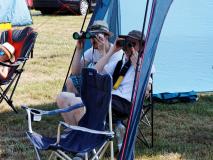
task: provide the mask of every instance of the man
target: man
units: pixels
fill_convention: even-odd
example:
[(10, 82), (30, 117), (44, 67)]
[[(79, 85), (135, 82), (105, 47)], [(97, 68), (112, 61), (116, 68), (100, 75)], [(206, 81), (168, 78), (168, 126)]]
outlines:
[[(89, 32), (96, 35), (94, 36), (96, 37), (91, 38), (91, 42), (92, 46), (90, 49), (86, 50), (82, 57), (81, 57), (83, 50), (84, 46), (84, 42), (85, 40), (83, 38), (78, 40), (77, 43), (76, 48), (76, 52), (74, 56), (72, 66), (72, 71), (71, 69), (72, 74), (68, 79), (66, 83), (67, 91), (67, 92), (71, 92), (77, 95), (81, 94), (80, 93), (80, 89), (81, 77), (80, 75), (82, 67), (85, 67), (89, 65), (89, 67), (93, 67), (97, 63), (99, 59), (109, 51), (112, 46), (108, 39), (112, 34), (109, 30), (108, 26), (106, 22), (101, 20), (96, 20), (98, 21), (94, 21), (93, 25), (89, 28)], [(122, 57), (117, 54), (110, 60), (115, 61), (112, 59), (120, 59), (118, 58)]]
[[(84, 39), (79, 40), (78, 39), (76, 52), (73, 60), (72, 69), (72, 74), (66, 83), (67, 91), (68, 92), (62, 92), (58, 95), (56, 100), (59, 107), (60, 108), (64, 108), (68, 106), (70, 106), (79, 102), (81, 102), (81, 100), (78, 96), (80, 93), (81, 76), (80, 75), (82, 67), (86, 66), (90, 63), (90, 67), (95, 67), (95, 65), (101, 57), (103, 57), (109, 52), (113, 45), (108, 40), (109, 36), (113, 35), (112, 34), (109, 30), (106, 22), (98, 20), (94, 22), (92, 26), (90, 27), (89, 32), (94, 33), (96, 34), (95, 38), (91, 38), (92, 47), (86, 51), (82, 57), (81, 58), (81, 54), (83, 50), (84, 43)], [(85, 112), (85, 108), (81, 108), (79, 109), (69, 113), (63, 113), (62, 115), (65, 121), (65, 122), (69, 123), (73, 125), (77, 125), (79, 121), (84, 114)], [(115, 62), (119, 61), (122, 57), (123, 53), (120, 51), (110, 57), (110, 62)], [(103, 34), (103, 36), (100, 35)], [(113, 64), (116, 65), (116, 63)]]
[(110, 62), (109, 60), (110, 56), (111, 56), (121, 49), (121, 47), (117, 44), (120, 40), (122, 43), (122, 39), (117, 39), (117, 40), (111, 52), (105, 56), (101, 59), (99, 61), (96, 65), (96, 69), (100, 72), (104, 72), (109, 74), (113, 76), (113, 80), (112, 101), (112, 113), (113, 123), (115, 123), (115, 134), (117, 141), (118, 150), (120, 151), (122, 145), (123, 139), (125, 132), (125, 126), (120, 122), (123, 120), (127, 118), (128, 118), (130, 112), (131, 106), (131, 99), (133, 87), (134, 82), (135, 72), (137, 65), (138, 52), (144, 47), (144, 42), (141, 42), (141, 40), (144, 41), (144, 37), (140, 31), (132, 30), (134, 31), (129, 32), (127, 37), (124, 45), (122, 48), (124, 51), (124, 57), (121, 61), (117, 62), (117, 64), (115, 68), (111, 67), (114, 62)]
[[(113, 46), (109, 51), (109, 52), (103, 55), (96, 64), (95, 67), (99, 73), (107, 73), (113, 76), (113, 80), (112, 101), (112, 105), (113, 119), (114, 121), (127, 118), (130, 112), (131, 102), (131, 97), (133, 86), (136, 66), (138, 54), (139, 50), (144, 47), (141, 42), (141, 38), (142, 34), (140, 31), (132, 30), (134, 31), (129, 32), (127, 40), (129, 44), (122, 46), (119, 45), (118, 42), (124, 40), (123, 38), (118, 38)], [(57, 98), (57, 103), (60, 108), (64, 108), (68, 106), (73, 105), (81, 101), (81, 99), (76, 97), (74, 94), (65, 92), (60, 93)], [(86, 109), (80, 108), (82, 109), (77, 109), (71, 112), (62, 114), (66, 122), (70, 124), (77, 125), (79, 121), (84, 114)], [(122, 47), (124, 52), (122, 58), (112, 61), (111, 58), (116, 55), (122, 53)], [(121, 77), (123, 77), (121, 81)], [(126, 68), (126, 70), (123, 69)]]
[[(144, 47), (142, 42), (141, 41), (142, 32), (134, 30), (130, 32), (129, 33), (127, 37), (127, 43), (131, 43), (122, 47), (117, 44), (123, 38), (118, 38), (115, 44), (110, 52), (101, 58), (95, 67), (100, 72), (107, 73), (113, 76), (113, 80), (112, 101), (112, 106), (113, 118), (115, 121), (120, 119), (124, 119), (127, 118), (130, 112), (131, 102), (131, 98), (134, 80), (137, 63), (138, 54), (139, 50), (143, 48)], [(121, 61), (117, 63), (116, 67), (112, 68), (114, 62), (109, 61), (110, 58), (113, 54), (122, 49), (124, 50), (124, 56), (122, 59), (122, 66), (121, 64), (119, 68), (119, 63), (121, 63)]]
[[(131, 106), (131, 98), (133, 87), (134, 82), (135, 72), (137, 65), (138, 52), (143, 49), (145, 43), (140, 41), (144, 41), (144, 37), (140, 31), (133, 30), (127, 34), (129, 35), (117, 39), (107, 54), (103, 54), (96, 64), (95, 67), (99, 73), (105, 73), (110, 74), (113, 78), (112, 103), (111, 101), (112, 109), (112, 114), (113, 122), (116, 123), (115, 128), (116, 137), (118, 142), (118, 149), (120, 150), (122, 145), (123, 137), (125, 133), (125, 128), (120, 121), (128, 118), (130, 112)], [(71, 105), (81, 102), (80, 98), (71, 93), (62, 92), (57, 99), (57, 103), (60, 108), (64, 108)], [(78, 125), (79, 120), (81, 119), (86, 111), (85, 108), (80, 108), (68, 113), (63, 113), (62, 115), (65, 121), (66, 122), (73, 125)], [(112, 57), (120, 53), (123, 52), (122, 58), (111, 61)]]

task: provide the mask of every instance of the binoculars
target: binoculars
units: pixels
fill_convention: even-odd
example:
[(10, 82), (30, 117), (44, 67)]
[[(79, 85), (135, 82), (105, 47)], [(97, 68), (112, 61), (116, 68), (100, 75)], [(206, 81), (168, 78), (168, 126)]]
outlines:
[(122, 38), (122, 39), (117, 41), (116, 44), (117, 46), (125, 48), (125, 47), (132, 48), (130, 47), (135, 47), (136, 43), (131, 41), (129, 36), (127, 35), (121, 35), (117, 37)]
[(88, 39), (95, 38), (95, 34), (90, 32), (79, 32), (81, 33), (77, 32), (74, 32), (73, 35), (73, 39), (77, 40), (84, 39)]

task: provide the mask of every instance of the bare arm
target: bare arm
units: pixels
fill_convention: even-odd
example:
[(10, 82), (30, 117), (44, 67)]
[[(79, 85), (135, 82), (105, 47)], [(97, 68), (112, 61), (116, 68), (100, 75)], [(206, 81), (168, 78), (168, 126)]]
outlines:
[(130, 57), (131, 62), (134, 67), (135, 70), (137, 66), (138, 53), (132, 46), (131, 50), (132, 54)]
[(97, 64), (96, 62), (95, 68), (98, 72), (102, 72), (104, 68), (104, 67), (108, 62), (110, 58), (115, 52), (111, 49), (110, 49), (108, 53), (103, 56), (98, 62)]
[[(8, 75), (9, 71), (9, 67), (0, 66), (0, 79), (6, 79)], [(8, 62), (8, 64), (9, 64), (9, 63)]]
[(109, 51), (105, 54), (104, 55), (98, 62), (95, 66), (95, 68), (98, 72), (102, 72), (104, 68), (104, 67), (108, 62), (110, 58), (114, 53), (118, 52), (118, 51), (122, 48), (116, 45), (117, 40), (116, 40), (113, 46), (114, 47), (111, 47)]
[[(81, 72), (81, 70), (84, 65), (84, 63), (81, 59), (81, 54), (83, 50), (84, 42), (83, 40), (78, 40), (76, 47), (75, 55), (74, 56), (72, 66), (72, 71), (71, 69), (72, 74), (80, 74)], [(88, 62), (85, 63), (88, 64)]]

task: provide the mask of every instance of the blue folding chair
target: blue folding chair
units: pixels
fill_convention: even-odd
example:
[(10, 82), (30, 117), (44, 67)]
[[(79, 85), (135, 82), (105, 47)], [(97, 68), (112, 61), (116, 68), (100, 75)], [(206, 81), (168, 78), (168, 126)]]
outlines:
[[(53, 158), (53, 155), (62, 159), (67, 160), (72, 159), (65, 153), (85, 153), (85, 159), (99, 159), (103, 156), (109, 144), (111, 148), (111, 159), (114, 159), (113, 150), (113, 141), (114, 134), (112, 130), (111, 105), (111, 92), (112, 86), (111, 77), (108, 75), (102, 75), (98, 74), (96, 70), (87, 68), (82, 70), (82, 76), (81, 95), (82, 103), (77, 104), (64, 109), (59, 109), (51, 111), (45, 111), (34, 109), (29, 108), (25, 106), (21, 106), (27, 111), (28, 115), (28, 120), (29, 130), (30, 131), (26, 132), (28, 137), (33, 145), (36, 151), (37, 159), (40, 160), (40, 150), (51, 150), (53, 151), (49, 159)], [(31, 124), (32, 120), (40, 120), (42, 115), (52, 115), (65, 112), (68, 112), (74, 109), (82, 107), (82, 106), (86, 106), (86, 113), (79, 122), (79, 126), (75, 126), (69, 125), (64, 122), (59, 122), (58, 128), (58, 132), (56, 137), (52, 138), (45, 137), (33, 131)], [(109, 127), (106, 127), (106, 119), (108, 113), (109, 115)], [(60, 134), (61, 127), (62, 126), (65, 128), (71, 128), (63, 132)], [(87, 156), (90, 155), (90, 157)]]

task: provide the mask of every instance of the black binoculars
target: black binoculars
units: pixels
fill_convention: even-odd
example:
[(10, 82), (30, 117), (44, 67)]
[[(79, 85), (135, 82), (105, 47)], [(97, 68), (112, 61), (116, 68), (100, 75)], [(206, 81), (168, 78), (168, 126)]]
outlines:
[(123, 47), (130, 47), (128, 48), (135, 47), (136, 43), (131, 41), (129, 36), (127, 35), (121, 35), (117, 37), (121, 38), (123, 39), (118, 40), (116, 43), (117, 46), (125, 48)]
[(77, 40), (84, 39), (88, 39), (95, 38), (95, 34), (90, 32), (79, 32), (81, 33), (77, 32), (74, 32), (73, 35), (73, 39)]

